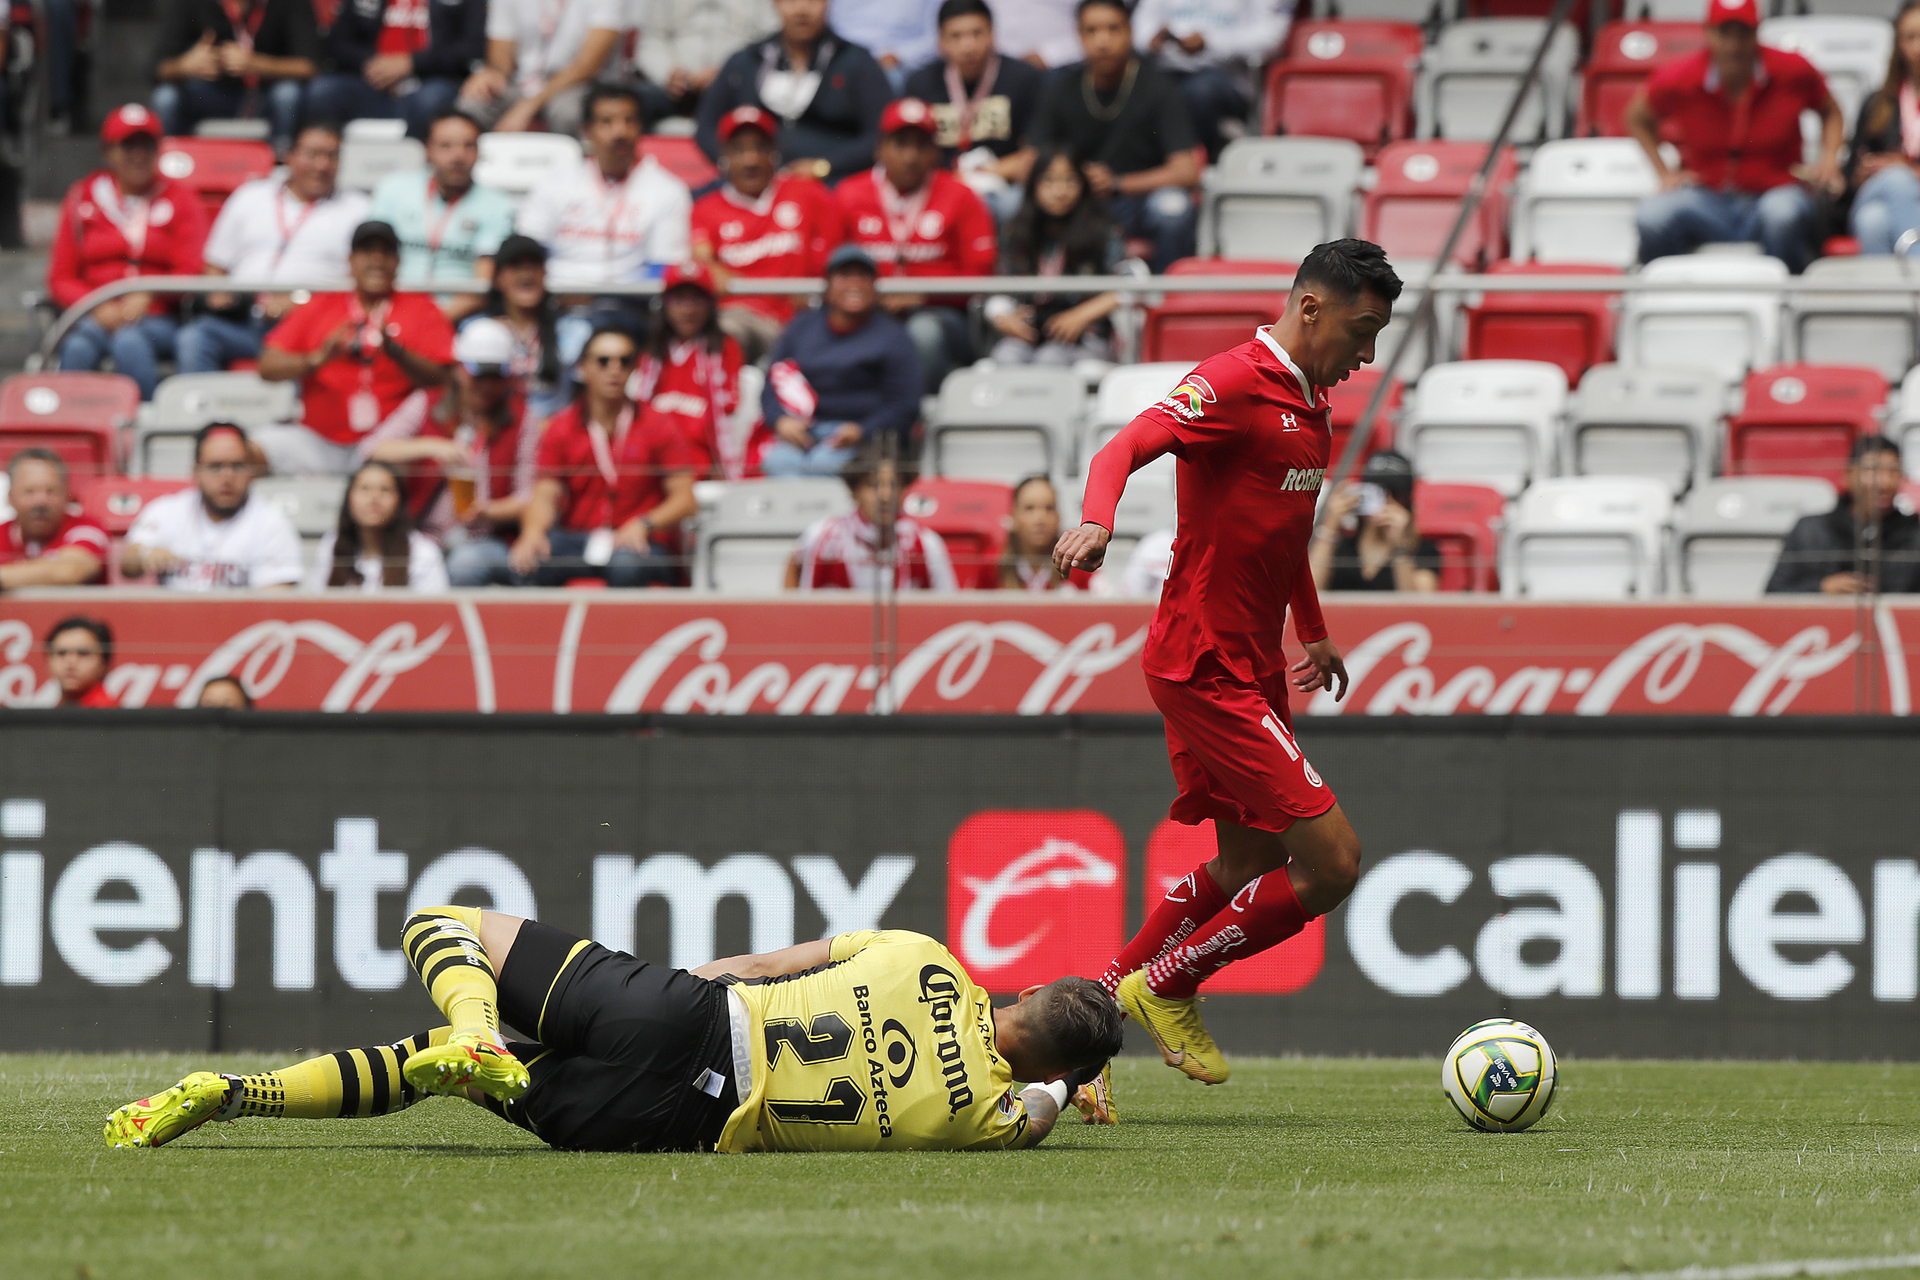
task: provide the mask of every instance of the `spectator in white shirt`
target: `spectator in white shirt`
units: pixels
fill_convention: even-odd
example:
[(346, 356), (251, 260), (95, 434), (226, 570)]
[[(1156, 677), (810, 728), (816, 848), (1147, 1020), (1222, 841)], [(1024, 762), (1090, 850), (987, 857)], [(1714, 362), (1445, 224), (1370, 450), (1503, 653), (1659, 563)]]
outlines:
[(528, 131), (543, 123), (550, 132), (577, 135), (589, 110), (588, 87), (606, 69), (625, 31), (630, 28), (628, 0), (492, 0), (487, 19), (487, 60), (463, 84), (457, 106), (489, 128), (504, 132)]
[(438, 546), (413, 527), (402, 498), (402, 482), (396, 470), (385, 462), (367, 461), (354, 473), (343, 501), (337, 528), (323, 536), (306, 581), (307, 589), (347, 588), (375, 594), (385, 589), (404, 589), (416, 592), (444, 592), (450, 587), (446, 566)]
[(1140, 0), (1134, 10), (1132, 24), (1138, 49), (1158, 56), (1163, 70), (1177, 83), (1198, 137), (1207, 147), (1210, 159), (1216, 159), (1225, 142), (1242, 134), (1253, 102), (1255, 77), (1286, 36), (1291, 20), (1293, 0)]
[(128, 536), (121, 558), (122, 574), (131, 579), (153, 574), (160, 585), (179, 591), (202, 592), (231, 589), (289, 588), (302, 578), (301, 540), (285, 513), (274, 503), (251, 496), (251, 483), (259, 471), (259, 456), (240, 427), (219, 421), (204, 427), (195, 437), (194, 487), (153, 500), (142, 510)]
[[(368, 213), (366, 194), (336, 189), (341, 140), (338, 125), (313, 122), (300, 129), (286, 157), (287, 174), (245, 182), (226, 200), (205, 243), (206, 273), (293, 284), (345, 278), (351, 234)], [(182, 373), (219, 372), (238, 359), (258, 359), (265, 335), (293, 305), (289, 292), (252, 295), (218, 293), (205, 296), (207, 312), (181, 329), (177, 341), (178, 367)]]

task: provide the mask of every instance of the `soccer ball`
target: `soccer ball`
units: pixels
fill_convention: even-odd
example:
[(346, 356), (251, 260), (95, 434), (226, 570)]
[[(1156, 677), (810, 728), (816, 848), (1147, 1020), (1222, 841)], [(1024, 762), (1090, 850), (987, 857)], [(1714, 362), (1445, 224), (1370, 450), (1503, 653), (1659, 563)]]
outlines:
[(1459, 1035), (1449, 1048), (1442, 1062), (1442, 1090), (1469, 1126), (1482, 1131), (1517, 1133), (1530, 1127), (1546, 1113), (1556, 1088), (1556, 1059), (1544, 1036), (1527, 1024), (1507, 1019), (1494, 1019), (1475, 1023)]

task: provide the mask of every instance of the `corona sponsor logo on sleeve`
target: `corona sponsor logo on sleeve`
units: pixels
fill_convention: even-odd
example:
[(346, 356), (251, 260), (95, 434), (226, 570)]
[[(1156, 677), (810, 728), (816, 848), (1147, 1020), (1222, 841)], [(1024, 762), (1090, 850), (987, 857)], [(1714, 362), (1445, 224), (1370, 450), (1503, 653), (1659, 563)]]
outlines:
[(1126, 847), (1119, 830), (1107, 816), (1090, 810), (1059, 811), (984, 811), (964, 821), (950, 840), (948, 866), (948, 939), (953, 951), (980, 985), (994, 992), (1012, 992), (1071, 973), (1098, 972), (1121, 946)]

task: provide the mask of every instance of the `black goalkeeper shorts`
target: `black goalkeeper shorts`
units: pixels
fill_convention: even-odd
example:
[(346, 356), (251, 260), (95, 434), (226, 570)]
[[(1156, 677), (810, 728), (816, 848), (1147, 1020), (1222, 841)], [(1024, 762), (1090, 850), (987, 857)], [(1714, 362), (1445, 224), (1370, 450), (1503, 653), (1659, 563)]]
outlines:
[(648, 964), (532, 920), (521, 927), (498, 980), (502, 1021), (535, 1041), (509, 1042), (509, 1047), (528, 1067), (532, 1084), (520, 1098), (505, 1104), (489, 1101), (489, 1108), (557, 1148), (600, 1151), (664, 1151), (712, 1149), (737, 1102), (726, 987), (677, 969)]

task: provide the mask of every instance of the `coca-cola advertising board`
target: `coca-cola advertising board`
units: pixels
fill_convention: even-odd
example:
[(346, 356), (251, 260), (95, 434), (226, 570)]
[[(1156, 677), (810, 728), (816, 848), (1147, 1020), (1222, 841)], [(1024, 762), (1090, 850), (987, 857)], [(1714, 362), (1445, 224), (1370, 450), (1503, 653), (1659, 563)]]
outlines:
[[(436, 597), (264, 594), (187, 597), (155, 591), (44, 592), (0, 604), (0, 707), (50, 705), (59, 698), (40, 653), (48, 626), (75, 612), (103, 617), (116, 633), (118, 659), (107, 685), (125, 707), (192, 706), (210, 676), (236, 673), (263, 708), (288, 710), (762, 714), (969, 713), (1152, 713), (1139, 662), (1153, 606), (1139, 601), (1049, 599), (993, 591), (904, 600), (884, 619), (869, 598), (740, 600), (671, 592), (475, 592)], [(1685, 603), (1580, 605), (1471, 598), (1331, 598), (1325, 611), (1355, 683), (1343, 704), (1324, 694), (1298, 700), (1296, 715), (1908, 714), (1912, 699), (1911, 644), (1920, 644), (1920, 601), (1890, 599), (1868, 607), (1820, 598), (1731, 606)]]

